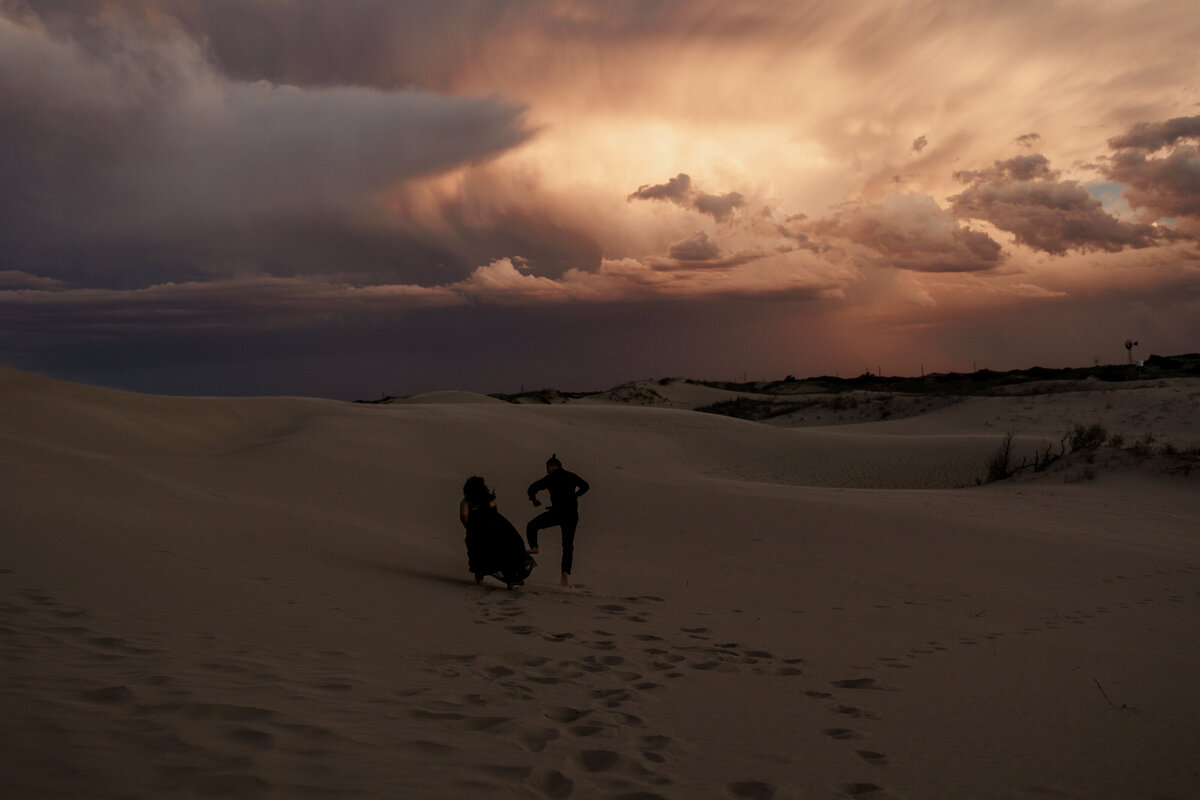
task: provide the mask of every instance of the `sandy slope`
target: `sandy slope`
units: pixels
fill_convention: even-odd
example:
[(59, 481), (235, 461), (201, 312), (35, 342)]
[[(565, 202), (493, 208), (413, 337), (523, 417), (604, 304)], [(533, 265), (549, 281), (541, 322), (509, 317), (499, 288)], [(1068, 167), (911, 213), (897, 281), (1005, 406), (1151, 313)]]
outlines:
[[(1200, 796), (1200, 482), (1096, 463), (1094, 480), (1074, 480), (1078, 467), (1028, 480), (973, 487), (1006, 416), (1028, 418), (1030, 438), (1054, 431), (1079, 410), (1029, 397), (962, 404), (915, 419), (835, 428), (784, 429), (679, 410), (612, 405), (523, 406), (478, 402), (360, 405), (301, 399), (224, 400), (147, 397), (74, 386), (0, 368), (0, 795), (7, 797), (379, 797), (766, 798), (770, 797), (1187, 798)], [(556, 587), (558, 542), (549, 531), (530, 585), (514, 592), (470, 582), (455, 511), (463, 478), (479, 472), (497, 488), (502, 509), (519, 527), (533, 514), (522, 493), (552, 451), (594, 485), (584, 502), (573, 588)], [(1184, 390), (1154, 424), (1186, 434), (1195, 387)], [(1143, 398), (1132, 391), (1107, 394), (1103, 411), (1136, 416)]]

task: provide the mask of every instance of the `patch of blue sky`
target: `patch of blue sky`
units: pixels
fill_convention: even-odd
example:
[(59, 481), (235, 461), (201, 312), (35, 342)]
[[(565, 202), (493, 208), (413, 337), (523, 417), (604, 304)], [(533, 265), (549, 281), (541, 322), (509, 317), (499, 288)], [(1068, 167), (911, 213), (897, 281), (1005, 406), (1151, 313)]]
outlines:
[(1114, 182), (1098, 182), (1085, 184), (1086, 190), (1095, 198), (1101, 202), (1104, 209), (1107, 213), (1124, 220), (1133, 220), (1137, 217), (1122, 195), (1125, 185)]
[[(1138, 218), (1121, 193), (1126, 188), (1124, 184), (1113, 182), (1095, 182), (1084, 185), (1089, 194), (1100, 201), (1105, 211), (1115, 217), (1124, 221), (1138, 221)], [(1160, 218), (1154, 223), (1161, 226), (1176, 227), (1177, 223), (1177, 218)]]

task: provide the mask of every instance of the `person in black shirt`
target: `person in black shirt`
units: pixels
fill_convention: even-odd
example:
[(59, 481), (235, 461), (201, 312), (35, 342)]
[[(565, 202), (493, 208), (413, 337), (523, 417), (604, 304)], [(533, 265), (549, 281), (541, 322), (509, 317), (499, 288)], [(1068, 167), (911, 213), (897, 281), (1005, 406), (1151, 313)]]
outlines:
[(543, 529), (558, 526), (562, 533), (561, 585), (568, 585), (573, 562), (573, 544), (578, 521), (578, 498), (589, 490), (589, 484), (579, 476), (563, 468), (555, 454), (546, 463), (546, 476), (532, 483), (528, 489), (528, 496), (535, 507), (542, 505), (537, 497), (538, 492), (545, 490), (549, 493), (550, 505), (547, 510), (530, 520), (526, 527), (526, 536), (530, 554), (538, 554), (538, 532)]

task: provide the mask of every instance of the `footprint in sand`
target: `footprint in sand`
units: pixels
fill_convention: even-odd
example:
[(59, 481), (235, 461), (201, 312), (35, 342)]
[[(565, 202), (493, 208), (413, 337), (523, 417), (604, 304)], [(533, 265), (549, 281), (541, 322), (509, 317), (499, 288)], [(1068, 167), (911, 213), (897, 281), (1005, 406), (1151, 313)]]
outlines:
[(124, 705), (133, 702), (134, 694), (129, 688), (123, 685), (119, 685), (81, 692), (80, 697), (87, 702), (106, 705)]
[(582, 725), (574, 726), (569, 729), (572, 735), (583, 738), (589, 737), (597, 734), (605, 730), (603, 726), (584, 724)]
[(229, 721), (259, 721), (268, 719), (276, 715), (272, 710), (257, 707), (215, 703), (192, 703), (182, 705), (178, 710), (185, 716), (192, 719), (209, 719)]
[(533, 767), (514, 765), (478, 765), (474, 768), (482, 773), (509, 783), (514, 783), (523, 781), (529, 777), (533, 771)]
[(534, 788), (547, 796), (556, 800), (569, 797), (573, 790), (575, 782), (558, 770), (549, 769), (547, 770), (538, 770), (533, 776), (529, 778), (529, 782)]
[(828, 737), (839, 740), (847, 740), (861, 738), (860, 734), (853, 730), (844, 728), (828, 728), (821, 731)]
[(588, 714), (591, 710), (580, 710), (570, 707), (562, 706), (547, 710), (544, 715), (556, 722), (563, 724), (573, 723)]
[(535, 753), (542, 752), (546, 747), (548, 743), (561, 738), (561, 734), (556, 730), (549, 728), (531, 728), (520, 731), (518, 737), (527, 749)]
[(510, 729), (505, 724), (512, 720), (508, 717), (489, 716), (487, 717), (465, 717), (463, 721), (463, 725), (467, 730), (476, 731), (485, 731), (491, 733), (503, 733)]
[(725, 788), (735, 797), (750, 800), (772, 800), (776, 795), (776, 787), (772, 784), (757, 780), (730, 782)]
[(664, 735), (652, 734), (650, 735), (643, 735), (640, 739), (640, 747), (645, 750), (652, 751), (662, 750), (669, 746), (672, 742), (671, 738)]
[(406, 748), (414, 752), (423, 756), (440, 756), (447, 755), (454, 752), (455, 748), (449, 745), (443, 743), (426, 740), (411, 740), (403, 744)]
[(605, 772), (613, 769), (621, 762), (620, 754), (612, 750), (602, 749), (582, 750), (578, 755), (579, 761), (585, 770), (592, 773)]
[(424, 709), (413, 709), (409, 713), (416, 718), (421, 719), (439, 721), (458, 721), (466, 718), (466, 715), (458, 712), (454, 712), (432, 711)]
[(501, 659), (506, 663), (515, 666), (528, 667), (533, 668), (540, 667), (552, 661), (550, 657), (532, 656), (520, 653), (509, 653), (501, 655)]
[(845, 717), (854, 718), (878, 719), (874, 715), (859, 708), (851, 706), (841, 705), (837, 705), (830, 710), (834, 713)]
[(911, 668), (911, 665), (903, 663), (899, 658), (893, 657), (879, 657), (878, 660), (883, 663), (885, 667), (897, 669), (907, 669)]
[(856, 750), (856, 754), (866, 762), (875, 766), (887, 766), (887, 761), (885, 754), (868, 750)]

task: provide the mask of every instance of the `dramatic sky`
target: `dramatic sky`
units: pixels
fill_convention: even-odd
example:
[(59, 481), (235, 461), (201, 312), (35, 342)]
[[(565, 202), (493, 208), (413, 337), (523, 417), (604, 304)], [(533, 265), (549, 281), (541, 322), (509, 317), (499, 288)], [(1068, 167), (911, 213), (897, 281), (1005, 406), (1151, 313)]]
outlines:
[(640, 377), (766, 378), (875, 371), (897, 374), (1123, 362), (1127, 337), (1140, 341), (1134, 356), (1200, 351), (1200, 6), (1193, 0), (1022, 0), (836, 2), (733, 0), (438, 0), (0, 0), (0, 363), (54, 376), (142, 391), (195, 394), (303, 394), (351, 399), (434, 390), (602, 389)]

